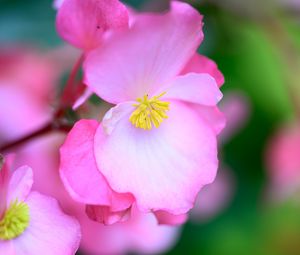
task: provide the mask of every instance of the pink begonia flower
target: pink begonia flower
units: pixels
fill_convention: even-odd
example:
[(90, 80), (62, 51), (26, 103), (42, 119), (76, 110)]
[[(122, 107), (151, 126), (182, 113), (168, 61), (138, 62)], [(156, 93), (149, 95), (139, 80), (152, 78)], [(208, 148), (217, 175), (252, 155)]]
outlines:
[[(130, 220), (127, 222), (116, 224), (112, 226), (105, 226), (89, 219), (85, 213), (85, 205), (77, 202), (73, 200), (65, 189), (60, 179), (58, 170), (59, 164), (59, 156), (58, 149), (65, 139), (64, 133), (51, 133), (31, 141), (19, 148), (15, 160), (15, 166), (22, 166), (25, 162), (29, 164), (33, 167), (34, 177), (33, 189), (42, 193), (56, 198), (59, 202), (65, 212), (76, 217), (79, 221), (81, 226), (82, 236), (80, 250), (88, 254), (124, 254), (127, 252), (136, 252), (140, 254), (148, 253), (153, 254), (163, 252), (173, 246), (179, 236), (180, 232), (178, 227), (159, 226), (153, 215), (140, 213), (134, 208)], [(39, 157), (35, 157), (38, 153)]]
[[(216, 134), (213, 124), (206, 121), (207, 116), (203, 116), (201, 107), (215, 107), (222, 95), (214, 78), (208, 74), (200, 74), (192, 73), (180, 75), (185, 65), (195, 53), (203, 38), (202, 27), (202, 16), (189, 5), (173, 1), (171, 11), (162, 15), (141, 14), (128, 32), (116, 35), (99, 49), (90, 53), (84, 65), (85, 83), (99, 96), (109, 102), (117, 105), (108, 112), (100, 125), (94, 120), (81, 120), (74, 126), (61, 150), (61, 176), (66, 187), (75, 200), (96, 206), (108, 206), (111, 213), (120, 212), (120, 220), (134, 202), (141, 211), (165, 212), (164, 216), (175, 217), (175, 221), (192, 208), (195, 198), (201, 187), (214, 181), (218, 164)], [(150, 107), (154, 107), (158, 110), (150, 112)]]
[(33, 180), (33, 173), (31, 168), (27, 166), (23, 166), (10, 173), (10, 167), (12, 163), (10, 154), (0, 171), (0, 194), (1, 198), (0, 203), (0, 253), (8, 255), (25, 255), (29, 254), (34, 255), (47, 254), (70, 255), (75, 253), (79, 246), (80, 240), (80, 227), (77, 221), (73, 218), (63, 213), (58, 205), (57, 201), (53, 198), (42, 195), (37, 192), (31, 191)]
[(128, 13), (126, 8), (122, 3), (117, 0), (65, 0), (61, 3), (55, 3), (59, 5), (56, 21), (56, 26), (58, 34), (66, 41), (74, 46), (87, 51), (99, 46), (102, 42), (107, 33), (112, 31), (126, 29), (128, 28)]
[(14, 49), (12, 48), (0, 53), (0, 114), (1, 118), (0, 125), (0, 146), (8, 142), (17, 139), (40, 128), (48, 122), (51, 118), (53, 108), (50, 104), (54, 97), (54, 85), (58, 80), (60, 70), (55, 69), (52, 61), (36, 52), (23, 49)]
[(275, 200), (280, 200), (285, 199), (291, 196), (300, 191), (300, 159), (299, 155), (300, 149), (300, 127), (299, 123), (294, 123), (292, 124), (286, 125), (280, 128), (272, 138), (269, 143), (267, 147), (266, 154), (266, 160), (269, 177), (270, 181), (269, 194)]

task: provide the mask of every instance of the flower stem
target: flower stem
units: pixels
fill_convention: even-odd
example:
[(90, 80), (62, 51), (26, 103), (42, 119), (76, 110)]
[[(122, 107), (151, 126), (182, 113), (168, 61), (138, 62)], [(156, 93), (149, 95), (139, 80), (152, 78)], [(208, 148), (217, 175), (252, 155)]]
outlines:
[(65, 108), (71, 106), (74, 102), (76, 95), (77, 90), (76, 89), (76, 77), (80, 69), (82, 63), (84, 59), (84, 54), (82, 54), (77, 61), (74, 66), (67, 81), (67, 82), (62, 94), (60, 103), (61, 103), (60, 109), (61, 108)]

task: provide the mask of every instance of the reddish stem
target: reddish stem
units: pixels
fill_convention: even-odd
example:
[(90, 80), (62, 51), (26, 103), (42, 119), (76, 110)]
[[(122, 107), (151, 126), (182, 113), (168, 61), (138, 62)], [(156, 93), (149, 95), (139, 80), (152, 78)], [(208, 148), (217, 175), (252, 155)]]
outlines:
[(82, 54), (77, 61), (74, 66), (68, 79), (65, 87), (62, 94), (61, 100), (61, 104), (60, 108), (64, 108), (71, 105), (73, 103), (76, 91), (75, 86), (76, 84), (75, 79), (76, 81), (76, 76), (79, 70), (84, 59), (84, 54)]
[(58, 130), (66, 132), (70, 131), (72, 127), (68, 125), (60, 125), (58, 126), (53, 124), (53, 123), (49, 123), (43, 127), (42, 128), (27, 135), (17, 140), (4, 145), (5, 146), (0, 147), (0, 152), (3, 152), (9, 149), (19, 145), (28, 141), (39, 136), (55, 130), (57, 131)]

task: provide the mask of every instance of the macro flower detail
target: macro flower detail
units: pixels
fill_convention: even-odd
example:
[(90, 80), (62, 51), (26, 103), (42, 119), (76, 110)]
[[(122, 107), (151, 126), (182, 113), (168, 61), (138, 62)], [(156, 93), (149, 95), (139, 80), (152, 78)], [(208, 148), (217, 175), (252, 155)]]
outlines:
[(142, 97), (137, 99), (138, 104), (134, 104), (132, 105), (136, 108), (130, 117), (130, 121), (135, 127), (140, 128), (147, 130), (149, 130), (152, 128), (152, 124), (157, 128), (159, 127), (163, 120), (163, 119), (167, 119), (168, 117), (166, 113), (169, 109), (170, 102), (161, 101), (160, 98), (164, 96), (165, 92), (158, 95), (160, 96), (155, 96), (149, 99), (149, 95), (144, 95), (143, 99)]
[(28, 205), (24, 202), (18, 202), (18, 200), (13, 201), (15, 202), (11, 202), (2, 219), (0, 222), (0, 239), (3, 240), (9, 240), (17, 237), (23, 233), (28, 226), (29, 224), (29, 209)]
[[(126, 32), (115, 34), (100, 47), (88, 53), (84, 62), (84, 83), (95, 93), (104, 100), (115, 105), (105, 115), (101, 124), (91, 120), (80, 120), (71, 131), (61, 149), (61, 162), (60, 173), (67, 189), (74, 198), (89, 205), (92, 199), (93, 205), (109, 206), (113, 216), (117, 203), (119, 212), (129, 209), (134, 203), (141, 212), (154, 212), (160, 223), (179, 224), (186, 220), (186, 214), (192, 207), (197, 194), (202, 187), (214, 180), (218, 166), (216, 132), (199, 107), (215, 108), (222, 96), (215, 78), (207, 73), (189, 73), (181, 74), (185, 66), (194, 55), (203, 38), (202, 25), (202, 16), (188, 4), (174, 1), (169, 12), (162, 14), (148, 14), (138, 15), (132, 27)], [(95, 208), (91, 212), (94, 219), (103, 219), (102, 211)], [(113, 191), (114, 196), (106, 196)], [(97, 174), (99, 179), (91, 178)], [(103, 192), (109, 187), (110, 192)], [(128, 200), (129, 193), (133, 199)], [(75, 176), (83, 176), (75, 180)]]
[(80, 239), (80, 228), (78, 222), (71, 217), (64, 214), (61, 210), (57, 203), (53, 198), (42, 195), (39, 193), (31, 190), (33, 182), (33, 174), (32, 169), (27, 166), (23, 166), (12, 172), (11, 167), (14, 162), (14, 156), (8, 155), (0, 170), (0, 250), (1, 254), (9, 254), (22, 255), (29, 254), (33, 255), (46, 254), (53, 254), (70, 255), (74, 254), (78, 248)]

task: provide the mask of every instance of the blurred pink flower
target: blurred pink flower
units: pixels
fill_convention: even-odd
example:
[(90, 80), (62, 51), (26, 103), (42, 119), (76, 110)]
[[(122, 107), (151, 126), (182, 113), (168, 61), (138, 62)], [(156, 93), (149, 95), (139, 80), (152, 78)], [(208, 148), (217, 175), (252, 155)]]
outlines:
[(73, 218), (64, 214), (59, 207), (56, 200), (50, 197), (44, 196), (37, 192), (31, 192), (33, 180), (33, 173), (31, 168), (27, 166), (23, 166), (19, 168), (11, 173), (10, 168), (12, 161), (11, 156), (8, 156), (0, 172), (0, 209), (0, 253), (8, 255), (22, 255), (59, 254), (63, 255), (75, 253), (79, 246), (80, 238), (80, 227), (77, 221)]
[(112, 31), (126, 29), (128, 28), (128, 13), (126, 8), (122, 3), (117, 0), (75, 0), (65, 0), (62, 2), (55, 2), (56, 6), (59, 7), (56, 22), (57, 33), (66, 41), (74, 46), (84, 50), (84, 51), (93, 49), (101, 44), (106, 33)]
[(53, 2), (53, 6), (56, 10), (60, 8), (64, 0), (54, 0)]
[[(117, 105), (106, 114), (101, 125), (94, 121), (82, 120), (75, 125), (61, 149), (61, 163), (60, 172), (65, 185), (72, 197), (80, 202), (103, 207), (88, 211), (97, 219), (109, 223), (110, 214), (114, 222), (126, 218), (132, 204), (136, 203), (138, 209), (144, 212), (155, 211), (161, 216), (163, 210), (166, 217), (159, 217), (160, 221), (166, 218), (168, 222), (176, 222), (185, 218), (184, 216), (172, 216), (184, 214), (190, 209), (200, 188), (214, 180), (218, 164), (215, 131), (202, 114), (201, 107), (214, 108), (222, 96), (214, 79), (208, 74), (198, 74), (192, 73), (178, 76), (186, 63), (195, 53), (203, 38), (202, 27), (202, 16), (189, 5), (173, 1), (171, 11), (163, 15), (141, 15), (128, 32), (118, 35), (102, 46), (89, 54), (85, 63), (85, 83), (99, 96), (109, 102)], [(157, 114), (152, 113), (138, 122), (133, 118), (139, 118), (149, 110), (143, 108), (147, 103), (159, 106)], [(167, 112), (169, 118), (163, 121)], [(133, 101), (140, 97), (138, 103)], [(107, 207), (104, 214), (103, 206)]]
[[(234, 194), (236, 184), (235, 181), (235, 177), (231, 169), (225, 165), (222, 164), (213, 183), (206, 186), (199, 192), (195, 205), (191, 213), (191, 219), (198, 222), (202, 222), (210, 220), (223, 211), (228, 206), (232, 199)], [(237, 132), (245, 126), (250, 114), (250, 105), (246, 96), (239, 91), (231, 91), (226, 94), (220, 105), (220, 108), (225, 116), (226, 118), (226, 126), (220, 134), (219, 141), (220, 150), (224, 143), (228, 142)]]
[(272, 138), (269, 143), (267, 149), (266, 156), (266, 160), (268, 172), (270, 180), (270, 189), (271, 195), (275, 199), (284, 199), (292, 195), (300, 189), (300, 159), (299, 155), (300, 149), (300, 127), (298, 123), (287, 125), (280, 128)]
[(221, 101), (220, 108), (224, 114), (226, 118), (226, 127), (222, 131), (220, 137), (220, 141), (221, 145), (227, 142), (243, 128), (246, 124), (250, 117), (251, 109), (249, 100), (247, 96), (241, 91), (236, 90), (232, 90), (227, 93), (225, 98)]
[(58, 68), (54, 68), (54, 63), (47, 58), (33, 51), (22, 49), (15, 49), (11, 48), (4, 51), (6, 52), (0, 52), (0, 115), (1, 119), (0, 124), (0, 146), (6, 143), (19, 138), (30, 133), (46, 124), (51, 118), (53, 110), (50, 104), (53, 100), (55, 95), (54, 87), (57, 82), (59, 74)]
[(194, 207), (191, 211), (191, 220), (198, 222), (202, 222), (207, 221), (212, 219), (226, 208), (231, 200), (234, 193), (235, 185), (234, 181), (234, 177), (231, 171), (223, 167), (217, 171), (218, 172), (217, 176), (214, 182), (204, 187), (199, 193), (195, 203)]
[(173, 227), (159, 226), (153, 215), (139, 213), (135, 208), (132, 212), (131, 219), (127, 222), (116, 224), (112, 226), (104, 226), (101, 224), (93, 221), (88, 218), (85, 212), (85, 205), (77, 202), (73, 200), (65, 189), (61, 181), (58, 170), (59, 164), (59, 156), (58, 149), (64, 141), (65, 137), (64, 133), (51, 133), (36, 139), (19, 148), (15, 160), (15, 165), (18, 166), (22, 165), (26, 162), (32, 166), (34, 174), (34, 180), (33, 189), (56, 198), (60, 203), (65, 212), (76, 217), (80, 222), (82, 234), (80, 249), (88, 254), (124, 254), (130, 251), (144, 254), (147, 253), (151, 254), (165, 251), (171, 247), (177, 239), (180, 231), (178, 227)]

